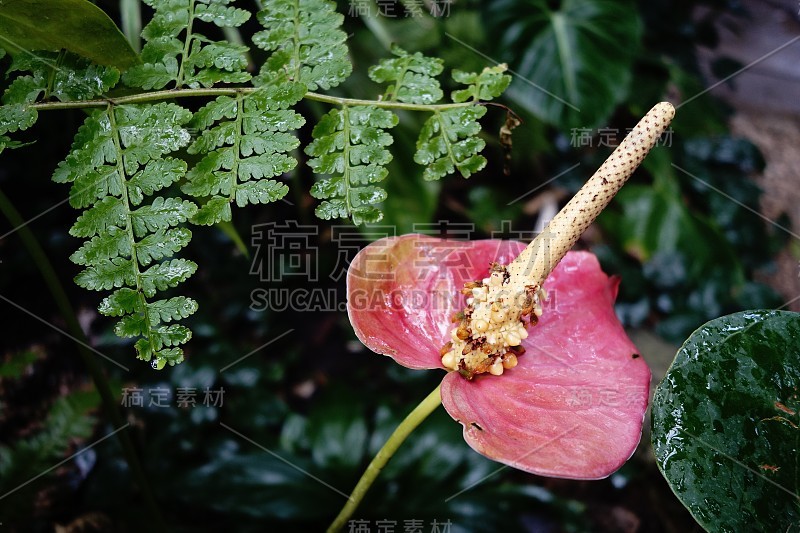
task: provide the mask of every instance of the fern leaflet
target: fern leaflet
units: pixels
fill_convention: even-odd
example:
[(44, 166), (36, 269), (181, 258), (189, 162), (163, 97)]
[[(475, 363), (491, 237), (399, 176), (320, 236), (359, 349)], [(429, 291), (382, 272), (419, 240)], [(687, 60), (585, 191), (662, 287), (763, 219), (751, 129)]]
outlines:
[(451, 96), (454, 102), (464, 102), (471, 99), (473, 101), (489, 101), (501, 95), (508, 87), (511, 81), (511, 77), (504, 74), (508, 67), (504, 64), (493, 67), (487, 67), (480, 73), (475, 73), (465, 72), (458, 70), (453, 70), (452, 77), (456, 82), (467, 85), (467, 88), (454, 91)]
[(213, 41), (193, 30), (196, 21), (211, 23), (220, 27), (237, 27), (247, 21), (251, 15), (249, 11), (229, 6), (232, 0), (142, 0), (156, 10), (153, 17), (142, 31), (142, 37), (147, 41), (141, 55), (143, 63), (128, 70), (122, 78), (127, 85), (146, 89), (160, 89), (173, 82), (175, 88), (186, 87), (195, 88), (212, 86), (216, 83), (240, 83), (248, 81), (251, 76), (243, 70), (247, 67), (247, 46), (221, 41)]
[(434, 78), (442, 72), (443, 63), (442, 59), (426, 57), (418, 52), (410, 54), (398, 46), (393, 46), (392, 51), (396, 58), (383, 60), (376, 66), (371, 67), (368, 72), (370, 78), (374, 81), (380, 83), (390, 83), (384, 95), (382, 100), (405, 102), (415, 104), (436, 104), (443, 96), (439, 82)]
[(480, 74), (454, 71), (452, 76), (457, 82), (467, 84), (467, 88), (452, 92), (452, 97), (457, 102), (464, 102), (471, 99), (474, 105), (434, 111), (433, 115), (427, 120), (421, 129), (414, 158), (416, 162), (426, 167), (423, 174), (425, 180), (435, 180), (458, 171), (465, 179), (485, 167), (487, 161), (480, 153), (485, 146), (485, 141), (476, 135), (482, 130), (478, 121), (486, 112), (486, 108), (478, 102), (488, 100), (500, 95), (510, 83), (510, 77), (502, 73), (507, 69), (503, 64), (497, 67), (487, 68)]
[(316, 209), (317, 216), (326, 220), (337, 218), (351, 218), (354, 224), (375, 223), (381, 220), (383, 215), (374, 205), (386, 199), (385, 189), (372, 185), (381, 181), (389, 174), (385, 166), (392, 160), (392, 155), (385, 147), (393, 143), (391, 135), (384, 130), (395, 126), (398, 122), (397, 116), (390, 111), (372, 106), (343, 106), (342, 109), (334, 109), (322, 117), (312, 132), (314, 139), (306, 148), (305, 153), (313, 158), (307, 162), (315, 173), (333, 176), (317, 182), (312, 186), (311, 194), (316, 198), (325, 200)]
[(265, 3), (264, 9), (258, 13), (258, 20), (266, 29), (253, 35), (253, 41), (256, 46), (272, 53), (262, 67), (259, 75), (253, 80), (255, 85), (265, 85), (286, 80), (300, 82), (312, 91), (321, 88), (327, 90), (338, 85), (350, 75), (352, 68), (346, 44), (347, 36), (341, 29), (344, 17), (335, 11), (336, 3), (329, 0), (274, 0)]
[(73, 206), (86, 209), (70, 230), (71, 235), (88, 239), (71, 257), (72, 261), (86, 268), (74, 278), (77, 284), (91, 290), (116, 290), (102, 301), (98, 309), (103, 315), (121, 317), (114, 331), (121, 337), (139, 337), (135, 344), (138, 358), (152, 362), (155, 369), (181, 362), (184, 354), (178, 346), (191, 338), (191, 330), (181, 325), (167, 323), (190, 316), (198, 307), (194, 301), (184, 297), (153, 300), (157, 293), (176, 286), (194, 273), (197, 264), (184, 259), (166, 259), (186, 245), (191, 237), (189, 230), (178, 226), (197, 213), (197, 207), (189, 201), (158, 196), (146, 203), (146, 198), (185, 177), (186, 165), (183, 161), (163, 156), (188, 144), (190, 135), (182, 126), (190, 120), (192, 114), (174, 104), (163, 103), (149, 106), (111, 106), (93, 112), (77, 133), (71, 152), (54, 173), (55, 182), (72, 182), (70, 198)]
[(198, 198), (206, 198), (206, 202), (195, 216), (192, 222), (205, 225), (231, 220), (231, 203), (235, 201), (240, 208), (248, 204), (268, 203), (283, 198), (288, 191), (287, 185), (271, 179), (292, 170), (298, 162), (287, 153), (299, 146), (299, 140), (290, 132), (304, 125), (305, 119), (290, 108), (302, 98), (306, 91), (305, 86), (298, 83), (288, 83), (261, 89), (247, 96), (240, 94), (235, 97), (221, 96), (204, 107), (196, 113), (192, 124), (203, 132), (189, 148), (189, 152), (206, 154), (187, 175), (188, 181), (183, 187), (183, 192)]
[(31, 74), (19, 74), (10, 84), (3, 95), (0, 110), (0, 153), (5, 148), (17, 148), (26, 144), (14, 141), (5, 134), (30, 128), (37, 120), (38, 112), (29, 105), (40, 99), (47, 100), (52, 98), (62, 101), (85, 100), (104, 94), (116, 85), (120, 76), (119, 71), (113, 67), (99, 66), (74, 54), (63, 52), (22, 52), (15, 55), (6, 74), (10, 75), (27, 71)]

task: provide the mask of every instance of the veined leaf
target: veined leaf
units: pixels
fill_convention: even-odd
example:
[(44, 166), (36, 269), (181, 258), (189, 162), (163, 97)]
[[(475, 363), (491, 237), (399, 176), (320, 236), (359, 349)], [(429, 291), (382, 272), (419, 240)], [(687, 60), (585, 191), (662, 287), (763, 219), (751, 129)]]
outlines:
[(123, 191), (123, 177), (120, 176), (118, 168), (114, 166), (102, 166), (98, 168), (89, 170), (84, 174), (77, 176), (70, 191), (70, 205), (75, 208), (84, 208), (91, 205), (98, 200), (108, 196), (121, 196)]
[(72, 150), (65, 160), (60, 162), (52, 178), (54, 182), (59, 183), (73, 182), (79, 177), (97, 170), (106, 163), (116, 163), (118, 155), (112, 134), (111, 125), (106, 111), (96, 110), (90, 114), (78, 131), (72, 145)]
[(250, 12), (229, 5), (233, 0), (144, 0), (156, 10), (152, 18), (142, 31), (142, 37), (147, 41), (142, 50), (144, 64), (134, 67), (125, 73), (123, 80), (127, 85), (148, 89), (160, 89), (171, 83), (176, 87), (210, 87), (217, 83), (239, 83), (249, 81), (250, 75), (244, 70), (247, 66), (248, 47), (223, 41), (215, 42), (195, 31), (200, 22), (210, 23), (220, 27), (238, 27), (250, 18)]
[(25, 130), (31, 127), (36, 121), (38, 117), (38, 112), (34, 109), (22, 104), (14, 104), (10, 105), (0, 106), (0, 133), (12, 133), (21, 130)]
[(54, 98), (62, 101), (85, 100), (104, 94), (117, 84), (120, 78), (120, 71), (113, 67), (94, 64), (87, 59), (70, 53), (60, 52), (33, 51), (17, 54), (9, 68), (8, 74), (19, 71), (30, 71), (31, 75), (18, 76), (3, 95), (3, 103), (32, 103), (41, 95), (45, 98)]
[(198, 211), (191, 201), (161, 196), (144, 202), (154, 193), (184, 178), (186, 165), (182, 160), (163, 156), (189, 143), (189, 133), (182, 127), (191, 117), (190, 113), (174, 104), (157, 104), (146, 106), (109, 106), (90, 115), (76, 136), (72, 151), (53, 176), (56, 181), (73, 182), (71, 204), (79, 206), (90, 206), (78, 219), (69, 232), (75, 236), (89, 238), (71, 257), (74, 262), (87, 267), (75, 279), (77, 284), (88, 289), (105, 290), (118, 289), (102, 301), (98, 309), (103, 315), (119, 317), (114, 331), (121, 337), (142, 337), (136, 342), (137, 356), (150, 360), (155, 356), (154, 369), (182, 361), (182, 350), (175, 348), (163, 349), (187, 341), (192, 336), (186, 327), (175, 324), (162, 325), (188, 316), (197, 306), (193, 301), (181, 296), (154, 302), (147, 302), (159, 292), (176, 286), (196, 271), (196, 264), (182, 259), (167, 259), (190, 242), (191, 233), (187, 228), (173, 227), (185, 222)]
[(338, 85), (348, 77), (352, 70), (346, 45), (347, 35), (340, 29), (345, 17), (335, 11), (336, 3), (328, 0), (274, 0), (264, 4), (264, 10), (258, 13), (258, 20), (266, 29), (255, 34), (252, 40), (256, 46), (272, 53), (261, 69), (259, 76), (254, 79), (255, 85), (266, 85), (286, 80), (303, 83), (311, 91), (321, 88), (327, 90)]
[(486, 9), (487, 34), (498, 36), (492, 55), (506, 61), (520, 75), (507, 91), (510, 97), (546, 122), (560, 126), (590, 128), (600, 125), (628, 93), (631, 76), (631, 66), (643, 31), (637, 6), (633, 1), (563, 0), (555, 10), (547, 0), (499, 0)]
[(232, 218), (231, 203), (228, 197), (214, 196), (204, 203), (192, 220), (195, 224), (202, 225), (213, 225), (223, 221), (230, 221)]
[(115, 334), (120, 337), (125, 338), (144, 336), (148, 333), (148, 328), (143, 314), (138, 313), (125, 316), (117, 323), (114, 329)]
[(315, 173), (333, 176), (316, 182), (310, 191), (313, 197), (326, 200), (315, 210), (318, 217), (328, 220), (338, 218), (351, 218), (355, 224), (380, 222), (382, 214), (374, 205), (383, 201), (386, 195), (384, 190), (371, 184), (383, 181), (388, 172), (385, 167), (392, 159), (391, 154), (385, 147), (393, 143), (392, 136), (384, 130), (393, 127), (398, 123), (397, 116), (390, 111), (369, 106), (346, 107), (334, 109), (322, 117), (312, 132), (314, 141), (306, 147), (305, 153), (312, 157), (308, 163)]
[(98, 307), (100, 313), (107, 316), (121, 316), (132, 313), (141, 311), (141, 301), (137, 292), (129, 288), (121, 288), (116, 291), (104, 299)]
[(196, 312), (198, 307), (197, 303), (192, 299), (181, 296), (168, 299), (160, 300), (147, 304), (148, 313), (153, 326), (163, 322), (164, 323), (186, 318)]
[(466, 72), (454, 70), (452, 74), (454, 80), (459, 83), (469, 86), (465, 89), (456, 90), (452, 94), (452, 98), (454, 102), (464, 102), (468, 100), (479, 101), (489, 101), (499, 96), (507, 89), (511, 82), (511, 76), (504, 74), (508, 67), (504, 64), (493, 67), (487, 67), (480, 73)]
[(206, 128), (189, 148), (189, 152), (207, 154), (187, 174), (188, 182), (182, 187), (183, 193), (206, 200), (192, 220), (196, 223), (207, 225), (231, 220), (230, 202), (242, 207), (249, 204), (272, 202), (284, 197), (289, 190), (286, 185), (270, 179), (291, 171), (296, 165), (296, 160), (286, 153), (300, 145), (298, 139), (287, 131), (297, 129), (305, 123), (303, 117), (288, 108), (300, 100), (307, 90), (300, 83), (287, 83), (279, 86), (266, 87), (246, 96), (240, 94), (235, 98), (221, 96), (197, 112), (195, 125)]
[(384, 95), (384, 100), (406, 102), (416, 104), (434, 104), (442, 98), (443, 94), (439, 84), (435, 77), (441, 73), (443, 68), (443, 60), (424, 56), (418, 52), (410, 54), (398, 46), (393, 46), (392, 51), (396, 58), (382, 60), (377, 66), (369, 67), (369, 78), (378, 83), (390, 83)]
[(135, 244), (138, 263), (143, 266), (147, 266), (153, 262), (173, 255), (188, 244), (192, 235), (190, 229), (181, 227), (164, 230), (160, 230), (155, 233), (146, 236)]
[(95, 265), (104, 260), (112, 259), (119, 256), (130, 257), (131, 253), (131, 244), (126, 231), (115, 226), (110, 226), (107, 230), (88, 241), (78, 250), (70, 256), (70, 260), (79, 265)]
[(190, 201), (173, 198), (156, 197), (152, 204), (141, 207), (130, 214), (130, 220), (135, 236), (142, 237), (150, 233), (170, 228), (187, 220), (196, 213), (197, 207)]
[(0, 15), (0, 46), (12, 52), (23, 50), (43, 50), (58, 51), (62, 49), (69, 50), (98, 64), (117, 67), (122, 71), (140, 62), (138, 57), (126, 39), (113, 22), (103, 11), (87, 0), (4, 0)]
[(187, 328), (179, 324), (172, 324), (167, 326), (163, 325), (153, 329), (150, 333), (153, 340), (155, 349), (160, 350), (165, 346), (177, 346), (186, 343), (191, 339), (192, 335), (191, 331)]
[(168, 158), (150, 161), (144, 168), (132, 176), (128, 181), (127, 186), (129, 198), (133, 205), (139, 205), (145, 197), (170, 185), (183, 178), (187, 169), (186, 163), (182, 159)]
[(249, 204), (264, 204), (273, 202), (284, 197), (288, 191), (288, 186), (274, 180), (260, 180), (245, 183), (238, 186), (235, 195), (235, 201), (239, 207), (243, 207)]
[[(135, 344), (135, 348), (139, 359), (146, 360), (152, 360), (152, 367), (155, 369), (161, 369), (167, 364), (173, 366), (182, 362), (184, 358), (182, 349), (178, 348), (159, 349), (156, 345), (154, 337), (150, 337), (139, 339)], [(162, 346), (163, 342), (160, 338), (157, 346)], [(153, 330), (149, 331), (152, 335)]]
[(147, 297), (152, 297), (159, 291), (163, 291), (176, 286), (187, 279), (196, 271), (197, 267), (196, 263), (183, 259), (172, 259), (172, 260), (157, 264), (142, 272), (140, 278), (142, 290)]
[(422, 177), (426, 180), (435, 180), (457, 171), (466, 179), (486, 165), (486, 160), (480, 153), (486, 143), (476, 135), (481, 131), (477, 120), (485, 114), (487, 108), (477, 105), (467, 107), (454, 108), (435, 112), (424, 124), (417, 142), (417, 151), (413, 159), (418, 163), (427, 166)]
[(117, 110), (117, 124), (120, 140), (123, 146), (123, 163), (127, 174), (132, 175), (143, 165), (152, 160), (158, 160), (164, 155), (183, 147), (190, 142), (190, 135), (183, 127), (191, 118), (191, 112), (176, 105), (169, 103), (162, 103), (154, 105), (130, 106), (120, 106)]
[(133, 284), (136, 276), (132, 263), (128, 258), (116, 257), (115, 258), (96, 262), (76, 276), (75, 281), (79, 286), (91, 290), (107, 290)]
[(800, 348), (796, 340), (800, 334), (800, 314), (780, 311), (757, 310), (737, 313), (712, 320), (694, 332), (681, 348), (662, 382), (658, 386), (653, 400), (652, 441), (658, 466), (674, 492), (705, 530), (712, 532), (731, 532), (752, 530), (755, 525), (763, 531), (787, 531), (800, 522), (800, 468), (797, 460), (800, 435), (800, 401), (797, 396), (800, 385)]
[(70, 230), (71, 235), (77, 237), (91, 237), (99, 233), (104, 232), (115, 226), (119, 228), (124, 228), (127, 221), (127, 212), (123, 200), (112, 196), (107, 196), (82, 214)]

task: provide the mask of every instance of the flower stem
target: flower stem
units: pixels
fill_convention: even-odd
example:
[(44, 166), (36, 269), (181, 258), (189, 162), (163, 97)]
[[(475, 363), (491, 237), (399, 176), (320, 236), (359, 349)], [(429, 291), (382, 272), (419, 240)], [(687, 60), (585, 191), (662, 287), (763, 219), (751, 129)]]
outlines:
[(521, 276), (531, 285), (541, 286), (545, 279), (577, 241), (583, 232), (604, 209), (633, 173), (667, 128), (675, 113), (674, 107), (667, 102), (661, 102), (653, 107), (637, 124), (595, 173), (558, 214), (551, 220), (547, 226), (519, 256), (507, 267), (510, 276)]
[(342, 529), (360, 504), (370, 487), (384, 467), (407, 437), (441, 404), (441, 395), (440, 391), (441, 385), (439, 385), (405, 418), (374, 457), (361, 477), (346, 503), (336, 518), (328, 529), (329, 533), (338, 531)]

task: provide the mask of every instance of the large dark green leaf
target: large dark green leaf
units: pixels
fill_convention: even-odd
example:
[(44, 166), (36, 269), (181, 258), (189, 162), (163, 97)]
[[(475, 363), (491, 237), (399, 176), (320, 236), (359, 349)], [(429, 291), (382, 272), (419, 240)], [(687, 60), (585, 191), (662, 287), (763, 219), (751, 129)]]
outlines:
[(13, 53), (19, 50), (44, 50), (57, 51), (66, 49), (102, 65), (113, 66), (123, 70), (139, 62), (138, 57), (122, 34), (110, 18), (100, 9), (86, 0), (4, 0), (0, 9), (0, 46)]
[(653, 407), (653, 443), (658, 465), (675, 493), (703, 527), (710, 531), (787, 531), (800, 522), (799, 470), (800, 424), (798, 390), (800, 386), (800, 313), (761, 310), (742, 312), (712, 320), (696, 331), (680, 349), (669, 371), (656, 390)]
[(686, 274), (690, 278), (708, 270), (712, 263), (721, 261), (732, 262), (731, 250), (720, 234), (703, 220), (693, 215), (681, 201), (679, 196), (661, 187), (632, 184), (622, 189), (615, 200), (621, 208), (621, 213), (611, 212), (601, 218), (601, 223), (605, 229), (613, 233), (628, 253), (645, 263), (658, 255), (680, 255), (691, 249), (691, 259), (686, 266)]
[(635, 3), (630, 1), (590, 0), (563, 0), (558, 8), (551, 7), (556, 3), (543, 0), (501, 0), (486, 4), (489, 34), (500, 36), (493, 56), (509, 63), (511, 69), (517, 73), (508, 92), (516, 101), (547, 122), (565, 127), (593, 127), (601, 124), (628, 92), (631, 64), (641, 36), (641, 25)]

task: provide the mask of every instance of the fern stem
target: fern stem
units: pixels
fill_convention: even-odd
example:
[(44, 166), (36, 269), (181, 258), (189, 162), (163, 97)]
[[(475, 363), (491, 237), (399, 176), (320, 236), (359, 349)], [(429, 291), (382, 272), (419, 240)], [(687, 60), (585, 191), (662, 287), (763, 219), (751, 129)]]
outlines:
[[(72, 336), (79, 340), (78, 351), (87, 369), (102, 400), (104, 409), (110, 423), (117, 429), (126, 424), (117, 408), (117, 404), (109, 382), (92, 352), (86, 348), (88, 341), (77, 319), (66, 292), (45, 252), (32, 232), (6, 195), (0, 189), (0, 209), (6, 218), (17, 231), (24, 245), (42, 276)], [(155, 499), (154, 495), (128, 431), (119, 431), (117, 435), (126, 461), (141, 491), (145, 506), (150, 514), (148, 525), (158, 531), (166, 532), (166, 526)]]
[(293, 24), (294, 30), (292, 38), (293, 43), (292, 50), (292, 65), (295, 71), (290, 74), (290, 79), (295, 80), (300, 80), (300, 72), (302, 64), (300, 60), (299, 53), (301, 45), (301, 41), (299, 33), (300, 21), (300, 11), (299, 0), (295, 0), (293, 4), (294, 9), (293, 18)]
[[(146, 103), (177, 99), (187, 97), (209, 97), (225, 95), (234, 97), (239, 94), (245, 95), (256, 92), (258, 88), (201, 88), (197, 89), (174, 89), (149, 92), (114, 98), (78, 101), (58, 102), (43, 102), (32, 104), (27, 107), (41, 111), (71, 109), (102, 108), (112, 104), (116, 105)], [(338, 97), (311, 92), (307, 92), (303, 98), (310, 100), (341, 106), (372, 106), (380, 108), (412, 111), (433, 112), (472, 106), (474, 102), (429, 105), (377, 100), (359, 99)]]
[(109, 104), (107, 109), (116, 155), (117, 170), (123, 182), (121, 198), (125, 209), (126, 225), (126, 231), (131, 244), (131, 262), (135, 280), (135, 285), (144, 319), (145, 326), (147, 330), (145, 337), (150, 344), (150, 352), (154, 354), (157, 351), (150, 334), (151, 324), (147, 302), (142, 288), (141, 273), (137, 256), (136, 240), (133, 228), (132, 217), (132, 213), (127, 186), (127, 176), (123, 162), (123, 152), (116, 122), (114, 106)]
[(229, 203), (233, 203), (236, 197), (236, 193), (239, 185), (239, 172), (241, 141), (243, 134), (243, 122), (244, 108), (243, 97), (241, 93), (237, 93), (236, 101), (237, 109), (235, 123), (236, 135), (235, 133), (232, 148), (233, 161), (231, 167), (231, 184), (229, 197), (228, 199)]
[(453, 144), (447, 132), (447, 127), (442, 116), (440, 112), (437, 111), (434, 113), (439, 124), (440, 129), (442, 133), (441, 137), (444, 143), (447, 150), (448, 156), (453, 163), (456, 171), (461, 172), (461, 170), (458, 165), (458, 160), (455, 155), (453, 151)]
[(188, 18), (188, 22), (186, 30), (186, 37), (180, 63), (179, 71), (176, 80), (176, 88), (180, 88), (183, 84), (184, 80), (185, 64), (190, 52), (191, 45), (193, 38), (192, 31), (194, 19), (194, 6), (195, 8), (194, 0), (190, 0), (189, 5)]
[(343, 129), (344, 144), (342, 153), (344, 162), (343, 177), (343, 182), (345, 186), (345, 203), (348, 215), (352, 217), (351, 189), (350, 176), (350, 150), (351, 146), (350, 141), (350, 124), (349, 109), (346, 105), (342, 107)]

